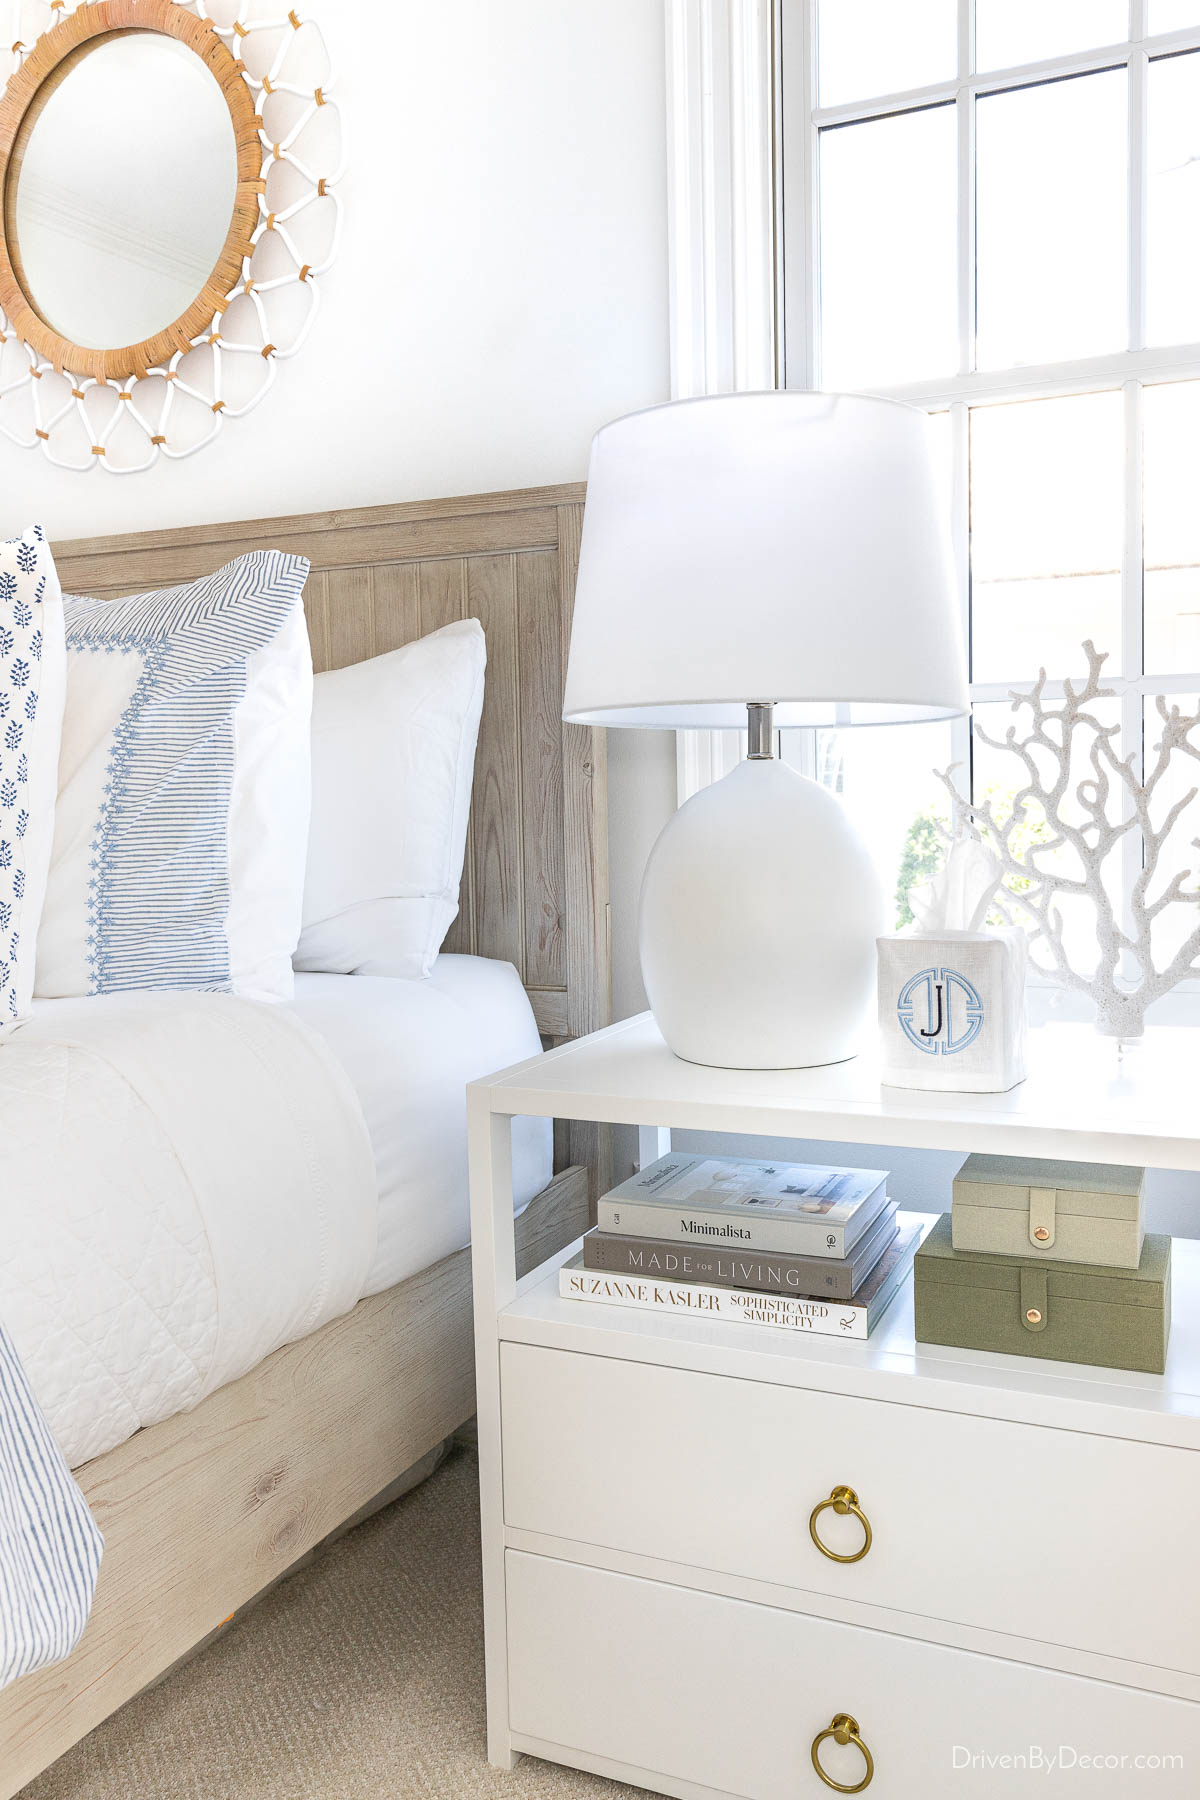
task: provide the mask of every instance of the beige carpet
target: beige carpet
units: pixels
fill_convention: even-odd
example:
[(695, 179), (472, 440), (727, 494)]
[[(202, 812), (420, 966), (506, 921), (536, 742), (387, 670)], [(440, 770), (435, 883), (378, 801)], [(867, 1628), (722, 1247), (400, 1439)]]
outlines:
[(233, 1623), (206, 1651), (115, 1716), (26, 1789), (20, 1800), (446, 1800), (635, 1800), (643, 1791), (527, 1758), (509, 1775), (486, 1765), (475, 1460), (460, 1449), (422, 1487), (359, 1527)]

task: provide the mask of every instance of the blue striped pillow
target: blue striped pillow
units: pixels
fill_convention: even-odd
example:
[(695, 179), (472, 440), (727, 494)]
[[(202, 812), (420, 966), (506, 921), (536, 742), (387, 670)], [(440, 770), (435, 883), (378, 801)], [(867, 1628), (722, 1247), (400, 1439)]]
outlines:
[(66, 596), (67, 691), (54, 848), (38, 947), (37, 992), (44, 997), (161, 988), (228, 991), (263, 999), (287, 999), (292, 992), (291, 957), (298, 939), (309, 812), (309, 732), (313, 674), (301, 599), (309, 564), (302, 558), (273, 551), (245, 555), (201, 581), (112, 601)]

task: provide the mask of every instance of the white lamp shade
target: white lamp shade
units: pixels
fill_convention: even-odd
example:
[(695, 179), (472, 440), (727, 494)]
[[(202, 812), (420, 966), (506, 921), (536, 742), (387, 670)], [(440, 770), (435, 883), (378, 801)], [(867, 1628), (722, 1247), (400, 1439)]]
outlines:
[(705, 728), (742, 727), (747, 702), (773, 702), (776, 726), (871, 724), (944, 718), (967, 710), (966, 674), (946, 524), (935, 477), (928, 419), (914, 407), (872, 398), (788, 391), (711, 397), (656, 407), (615, 421), (596, 434), (592, 450), (564, 707), (565, 719), (586, 724)]

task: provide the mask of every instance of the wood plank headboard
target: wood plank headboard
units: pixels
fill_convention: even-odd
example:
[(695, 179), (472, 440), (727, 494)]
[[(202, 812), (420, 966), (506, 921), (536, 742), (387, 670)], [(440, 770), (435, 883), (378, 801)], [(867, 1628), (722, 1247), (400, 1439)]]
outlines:
[(304, 597), (317, 670), (333, 669), (387, 651), (458, 618), (478, 617), (487, 635), (488, 671), (460, 913), (445, 948), (510, 960), (522, 974), (542, 1035), (556, 1039), (583, 1034), (611, 1021), (605, 734), (561, 723), (561, 707), (584, 499), (582, 484), (64, 542), (54, 550), (64, 590), (109, 597), (194, 579), (251, 550), (272, 547), (307, 556), (313, 566)]

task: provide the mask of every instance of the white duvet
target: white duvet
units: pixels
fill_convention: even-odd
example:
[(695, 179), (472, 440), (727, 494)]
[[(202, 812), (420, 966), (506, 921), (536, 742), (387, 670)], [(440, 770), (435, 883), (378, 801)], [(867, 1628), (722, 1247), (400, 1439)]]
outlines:
[(67, 1461), (73, 1468), (121, 1442), (140, 1427), (185, 1410), (286, 1342), (301, 1338), (354, 1305), (363, 1292), (376, 1247), (378, 1207), (374, 1160), (358, 1100), (340, 1063), (322, 1039), (290, 1012), (215, 994), (125, 994), (48, 1004), (0, 1048), (0, 1312)]

